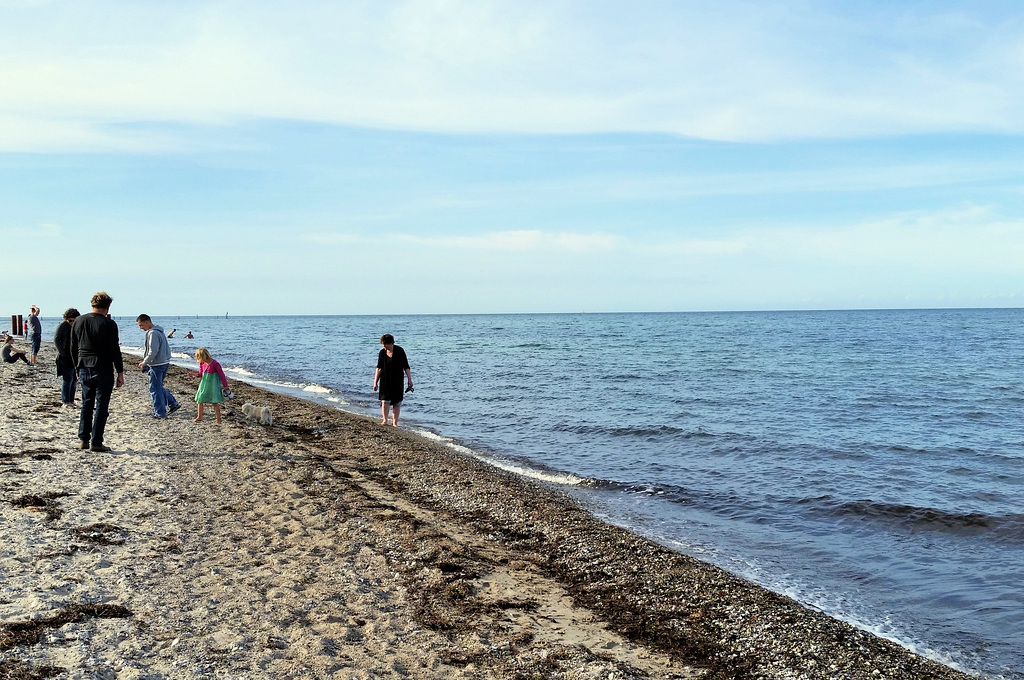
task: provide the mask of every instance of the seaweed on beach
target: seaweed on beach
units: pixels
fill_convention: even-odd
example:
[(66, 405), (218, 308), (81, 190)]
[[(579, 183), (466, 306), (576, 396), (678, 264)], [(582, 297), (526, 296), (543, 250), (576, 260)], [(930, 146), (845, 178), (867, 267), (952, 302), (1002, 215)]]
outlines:
[(54, 501), (54, 499), (72, 495), (65, 492), (51, 492), (40, 495), (24, 495), (9, 502), (14, 506), (20, 508), (28, 508), (34, 511), (45, 511), (46, 515), (46, 521), (53, 521), (62, 517), (63, 511), (59, 504)]
[(33, 667), (18, 659), (9, 659), (0, 661), (0, 680), (41, 680), (59, 675), (67, 671), (65, 668), (53, 666), (43, 666)]
[(73, 529), (73, 533), (80, 539), (89, 542), (101, 545), (123, 545), (125, 542), (123, 535), (124, 530), (114, 525), (106, 523), (97, 523)]
[(132, 612), (123, 606), (107, 604), (80, 604), (71, 606), (50, 617), (0, 625), (0, 651), (4, 651), (19, 645), (31, 645), (39, 642), (45, 630), (60, 627), (70, 623), (82, 621), (88, 618), (128, 618), (133, 616)]

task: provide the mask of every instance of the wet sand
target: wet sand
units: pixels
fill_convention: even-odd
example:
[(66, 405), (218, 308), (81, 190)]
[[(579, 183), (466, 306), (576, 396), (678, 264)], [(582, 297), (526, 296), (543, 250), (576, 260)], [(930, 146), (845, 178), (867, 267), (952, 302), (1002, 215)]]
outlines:
[[(969, 677), (724, 572), (592, 518), (557, 491), (505, 473), (410, 433), (322, 406), (239, 383), (218, 427), (209, 408), (202, 423), (194, 423), (196, 377), (173, 367), (166, 383), (184, 406), (166, 420), (152, 419), (145, 376), (134, 370), (113, 397), (105, 442), (114, 452), (101, 454), (78, 450), (77, 412), (61, 408), (57, 379), (45, 347), (38, 368), (0, 364), (0, 680), (42, 677), (120, 679), (234, 678), (569, 678), (782, 678), (949, 679)], [(247, 402), (273, 408), (272, 427), (245, 420), (240, 407)]]

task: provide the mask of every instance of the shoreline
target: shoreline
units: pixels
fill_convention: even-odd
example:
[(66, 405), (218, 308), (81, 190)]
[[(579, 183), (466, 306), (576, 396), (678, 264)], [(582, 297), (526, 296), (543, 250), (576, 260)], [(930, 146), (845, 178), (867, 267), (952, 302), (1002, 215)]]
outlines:
[[(166, 381), (184, 407), (167, 421), (152, 419), (144, 374), (128, 370), (125, 387), (114, 392), (106, 442), (115, 453), (97, 454), (77, 450), (77, 411), (62, 410), (51, 365), (44, 360), (36, 369), (4, 364), (0, 373), (0, 511), (5, 533), (0, 564), (8, 582), (0, 593), (0, 677), (37, 677), (48, 668), (67, 669), (57, 677), (164, 678), (188, 677), (641, 678), (972, 678), (711, 566), (592, 517), (559, 491), (505, 472), (408, 431), (380, 427), (373, 419), (236, 381), (220, 427), (210, 417), (193, 424), (196, 377), (173, 365)], [(268, 428), (243, 419), (240, 406), (246, 402), (272, 407), (275, 424)], [(13, 641), (14, 624), (36, 622), (40, 641)]]

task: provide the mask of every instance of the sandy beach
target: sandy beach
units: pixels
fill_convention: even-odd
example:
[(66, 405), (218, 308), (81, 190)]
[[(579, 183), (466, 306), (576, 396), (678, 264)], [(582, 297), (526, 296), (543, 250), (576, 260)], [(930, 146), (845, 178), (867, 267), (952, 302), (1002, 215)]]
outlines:
[[(238, 383), (218, 426), (210, 409), (202, 423), (194, 423), (196, 377), (173, 367), (166, 383), (185, 406), (166, 420), (153, 419), (144, 374), (132, 370), (113, 398), (106, 439), (112, 453), (80, 451), (76, 437), (78, 412), (62, 408), (50, 348), (44, 347), (39, 366), (0, 365), (0, 678), (170, 679), (175, 678), (572, 678), (783, 678), (948, 679), (969, 677), (717, 569), (590, 517), (559, 492), (505, 473), (405, 431), (382, 427), (376, 421)], [(242, 416), (245, 402), (272, 407), (274, 425), (260, 425)]]

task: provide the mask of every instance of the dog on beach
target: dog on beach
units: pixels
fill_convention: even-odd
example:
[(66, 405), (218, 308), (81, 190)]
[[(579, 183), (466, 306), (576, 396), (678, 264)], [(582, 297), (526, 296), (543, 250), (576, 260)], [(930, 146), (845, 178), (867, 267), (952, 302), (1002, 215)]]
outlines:
[(268, 425), (272, 425), (273, 422), (271, 408), (263, 406), (257, 406), (250, 403), (245, 403), (242, 407), (242, 413), (247, 418), (252, 419), (261, 424)]

